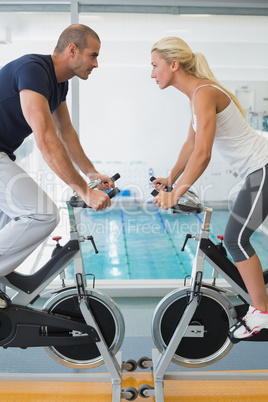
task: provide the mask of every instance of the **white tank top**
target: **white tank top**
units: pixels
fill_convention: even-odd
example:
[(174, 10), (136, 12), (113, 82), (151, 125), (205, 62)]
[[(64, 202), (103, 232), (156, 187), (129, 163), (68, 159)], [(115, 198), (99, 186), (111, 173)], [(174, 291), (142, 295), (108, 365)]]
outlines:
[(216, 114), (216, 130), (214, 143), (223, 157), (236, 172), (243, 178), (249, 174), (265, 166), (268, 162), (268, 140), (260, 135), (253, 129), (252, 129), (228, 94), (218, 86), (210, 84), (206, 84), (195, 89), (192, 100), (193, 129), (196, 133), (196, 116), (194, 112), (194, 97), (197, 89), (206, 86), (212, 86), (220, 90), (228, 96), (231, 101), (229, 105), (222, 111)]

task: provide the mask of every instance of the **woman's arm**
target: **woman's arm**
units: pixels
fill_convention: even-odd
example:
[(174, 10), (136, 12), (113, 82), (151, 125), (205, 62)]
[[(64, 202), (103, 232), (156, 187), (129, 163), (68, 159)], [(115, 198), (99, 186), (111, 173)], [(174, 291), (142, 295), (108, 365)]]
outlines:
[(190, 125), (187, 139), (186, 140), (182, 147), (178, 157), (177, 161), (168, 177), (169, 180), (172, 186), (175, 182), (181, 175), (185, 169), (190, 158), (194, 150), (195, 144), (195, 133), (192, 126), (192, 122), (191, 121)]
[(186, 164), (185, 168), (172, 192), (167, 194), (168, 193), (161, 192), (153, 201), (163, 208), (167, 209), (175, 205), (181, 197), (195, 182), (202, 174), (208, 165), (211, 157), (216, 128), (216, 99), (214, 91), (210, 91), (210, 87), (206, 87), (196, 91), (194, 109), (196, 114), (197, 126), (194, 147)]
[(158, 178), (153, 181), (154, 186), (158, 191), (162, 190), (166, 187), (171, 187), (180, 176), (182, 174), (193, 151), (195, 143), (195, 133), (192, 127), (192, 121), (190, 125), (187, 139), (186, 140), (182, 147), (177, 160), (168, 177), (166, 178)]

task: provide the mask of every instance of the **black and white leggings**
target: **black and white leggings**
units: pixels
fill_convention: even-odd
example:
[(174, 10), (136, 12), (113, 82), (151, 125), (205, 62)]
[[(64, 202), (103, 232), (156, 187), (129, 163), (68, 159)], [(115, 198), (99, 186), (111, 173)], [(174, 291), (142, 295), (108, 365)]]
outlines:
[(224, 237), (224, 241), (227, 248), (235, 262), (240, 262), (248, 259), (256, 253), (250, 243), (250, 238), (251, 236), (263, 222), (268, 214), (268, 163), (266, 166), (252, 173), (247, 176), (245, 182), (238, 195), (233, 207), (228, 221), (226, 227)]

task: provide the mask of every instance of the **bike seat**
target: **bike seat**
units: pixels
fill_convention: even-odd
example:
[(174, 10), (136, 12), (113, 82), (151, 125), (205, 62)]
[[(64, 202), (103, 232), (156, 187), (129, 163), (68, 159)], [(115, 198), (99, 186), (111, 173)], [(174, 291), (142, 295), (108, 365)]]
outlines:
[(65, 267), (67, 263), (77, 251), (79, 247), (77, 240), (70, 240), (65, 246), (61, 248), (59, 252), (53, 257), (41, 268), (38, 271), (31, 275), (24, 275), (19, 273), (13, 272), (7, 275), (6, 278), (9, 282), (12, 285), (28, 294), (30, 294), (49, 278), (58, 270), (59, 266)]

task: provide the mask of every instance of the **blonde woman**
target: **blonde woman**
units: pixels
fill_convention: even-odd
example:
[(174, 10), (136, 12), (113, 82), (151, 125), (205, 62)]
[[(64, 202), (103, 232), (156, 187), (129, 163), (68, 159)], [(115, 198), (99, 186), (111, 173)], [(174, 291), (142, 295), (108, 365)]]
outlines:
[(161, 190), (166, 186), (171, 186), (177, 181), (171, 194), (162, 190), (154, 201), (158, 206), (167, 209), (175, 205), (183, 194), (190, 188), (206, 169), (210, 161), (213, 145), (219, 147), (223, 156), (229, 164), (245, 181), (232, 210), (226, 228), (224, 238), (225, 244), (233, 258), (248, 290), (252, 303), (245, 317), (237, 324), (230, 329), (230, 336), (234, 341), (251, 336), (263, 329), (268, 327), (268, 300), (262, 272), (261, 264), (250, 242), (250, 236), (262, 223), (268, 214), (268, 141), (257, 133), (247, 124), (245, 112), (234, 95), (224, 88), (215, 77), (210, 69), (205, 57), (200, 53), (193, 53), (189, 46), (181, 39), (174, 37), (170, 37), (159, 40), (153, 47), (151, 53), (152, 67), (152, 76), (161, 89), (172, 86), (186, 95), (190, 101), (192, 115), (188, 136), (180, 152), (176, 163), (167, 178), (157, 178), (153, 183), (157, 190)]

